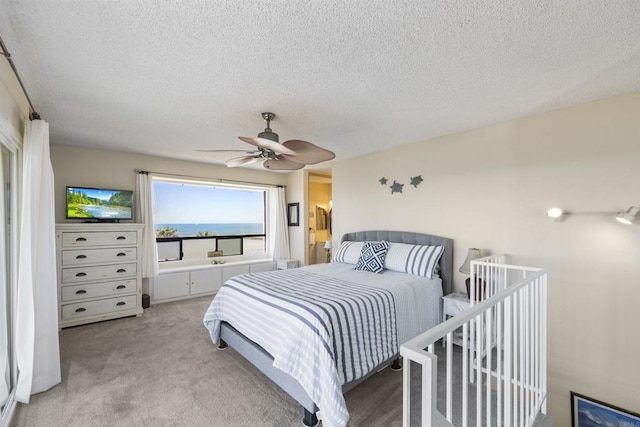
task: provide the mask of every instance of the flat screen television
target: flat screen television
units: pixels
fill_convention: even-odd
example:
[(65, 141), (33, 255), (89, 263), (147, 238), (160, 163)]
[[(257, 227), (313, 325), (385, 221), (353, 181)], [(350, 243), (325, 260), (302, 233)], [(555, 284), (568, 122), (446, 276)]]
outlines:
[(81, 219), (92, 221), (116, 222), (120, 220), (129, 220), (133, 219), (132, 205), (133, 199), (133, 191), (102, 188), (72, 187), (66, 187), (66, 219)]

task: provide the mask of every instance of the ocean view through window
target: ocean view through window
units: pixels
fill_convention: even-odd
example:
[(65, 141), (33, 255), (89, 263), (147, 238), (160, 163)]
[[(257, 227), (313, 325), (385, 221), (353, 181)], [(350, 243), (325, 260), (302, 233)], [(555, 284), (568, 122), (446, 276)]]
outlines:
[(153, 211), (159, 262), (172, 261), (235, 255), (260, 255), (266, 253), (266, 190), (236, 185), (227, 185), (181, 180), (160, 179), (154, 179), (153, 189), (154, 193)]

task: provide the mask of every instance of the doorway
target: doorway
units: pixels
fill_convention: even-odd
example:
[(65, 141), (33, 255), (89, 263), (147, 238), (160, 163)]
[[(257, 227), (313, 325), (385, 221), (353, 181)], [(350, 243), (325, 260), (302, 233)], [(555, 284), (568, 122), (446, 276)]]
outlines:
[(309, 225), (308, 256), (309, 264), (318, 264), (330, 262), (331, 250), (330, 246), (332, 239), (332, 178), (330, 174), (326, 173), (309, 173), (308, 182), (308, 211)]

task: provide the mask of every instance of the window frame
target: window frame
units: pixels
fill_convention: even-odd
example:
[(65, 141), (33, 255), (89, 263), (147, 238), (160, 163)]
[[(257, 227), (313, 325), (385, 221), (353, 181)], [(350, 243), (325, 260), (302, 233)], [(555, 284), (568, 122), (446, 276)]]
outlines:
[[(250, 183), (243, 184), (241, 183), (227, 183), (215, 181), (211, 181), (200, 178), (178, 178), (158, 176), (153, 176), (152, 185), (157, 182), (161, 182), (186, 185), (220, 187), (228, 189), (247, 190), (252, 190), (261, 191), (263, 195), (263, 232), (251, 234), (237, 234), (206, 236), (199, 236), (155, 237), (156, 244), (166, 242), (179, 242), (179, 258), (175, 259), (157, 259), (158, 263), (185, 261), (183, 246), (183, 241), (188, 240), (194, 240), (215, 239), (215, 250), (218, 251), (218, 240), (240, 239), (240, 254), (221, 255), (220, 257), (235, 256), (249, 256), (244, 253), (244, 238), (259, 237), (264, 238), (265, 246), (264, 255), (268, 254), (268, 231), (269, 226), (268, 209), (268, 187)], [(158, 231), (155, 228), (156, 223), (154, 215), (154, 233)], [(208, 257), (204, 257), (199, 259), (208, 259)], [(186, 260), (194, 260), (192, 257)]]

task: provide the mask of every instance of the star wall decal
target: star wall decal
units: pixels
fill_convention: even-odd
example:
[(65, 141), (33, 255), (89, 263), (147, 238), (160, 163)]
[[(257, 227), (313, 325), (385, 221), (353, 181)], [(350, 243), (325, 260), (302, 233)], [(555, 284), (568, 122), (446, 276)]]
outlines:
[(404, 184), (401, 184), (397, 182), (394, 180), (393, 184), (390, 186), (391, 190), (391, 194), (398, 193), (402, 193), (403, 188)]
[(383, 178), (379, 179), (380, 184), (382, 185), (386, 185), (388, 181), (385, 177), (381, 177)]
[(423, 182), (423, 177), (422, 179), (421, 175), (417, 175), (419, 176), (411, 177), (410, 180), (411, 180), (410, 185), (411, 185), (417, 188), (418, 185), (422, 182)]

